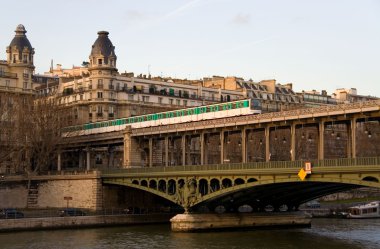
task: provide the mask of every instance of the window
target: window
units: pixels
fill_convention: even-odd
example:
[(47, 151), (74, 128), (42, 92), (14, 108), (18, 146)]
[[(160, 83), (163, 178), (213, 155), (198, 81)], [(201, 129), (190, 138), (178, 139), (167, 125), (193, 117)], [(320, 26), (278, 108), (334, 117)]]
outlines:
[(102, 59), (98, 59), (98, 64), (101, 65), (102, 65)]
[(180, 105), (180, 100), (177, 99), (176, 101), (176, 105)]
[(112, 113), (113, 115), (114, 111), (114, 106), (110, 106), (109, 109), (109, 113)]
[(90, 80), (88, 84), (88, 88), (91, 89), (92, 89), (92, 80)]
[(187, 100), (183, 100), (183, 105), (186, 106), (187, 106), (188, 101)]
[(83, 100), (83, 94), (80, 95), (80, 100)]
[(92, 93), (90, 91), (89, 96), (89, 100), (93, 99), (92, 98)]
[(173, 99), (169, 99), (169, 104), (172, 105), (173, 105)]
[(103, 92), (97, 92), (97, 98), (103, 98)]
[(100, 89), (103, 89), (103, 80), (102, 79), (98, 79), (98, 86), (96, 86)]
[(162, 97), (158, 97), (158, 103), (161, 104), (163, 103), (163, 98)]
[(143, 103), (144, 102), (149, 102), (149, 96), (142, 96)]
[(28, 61), (28, 55), (25, 55), (24, 53), (23, 58), (23, 63), (27, 63)]
[(114, 92), (110, 92), (109, 95), (110, 100), (111, 99), (115, 99), (115, 95)]
[(24, 89), (27, 89), (28, 87), (28, 82), (24, 82), (23, 85)]
[(131, 101), (135, 100), (134, 99), (134, 95), (133, 94), (129, 94), (128, 96), (128, 100)]
[(7, 87), (11, 86), (10, 85), (10, 80), (6, 80), (5, 82)]
[(97, 108), (97, 116), (102, 116), (103, 114), (103, 107), (100, 105), (98, 105)]

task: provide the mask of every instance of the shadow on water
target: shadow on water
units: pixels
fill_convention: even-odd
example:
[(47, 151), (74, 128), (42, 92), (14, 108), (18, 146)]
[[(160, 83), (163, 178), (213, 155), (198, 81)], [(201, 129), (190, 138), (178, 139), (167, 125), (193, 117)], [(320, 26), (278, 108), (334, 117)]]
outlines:
[(311, 229), (287, 229), (259, 230), (228, 232), (192, 233), (174, 233), (170, 231), (170, 225), (158, 225), (85, 229), (81, 229), (8, 233), (0, 234), (0, 248), (15, 249), (27, 248), (32, 249), (43, 249), (47, 248), (58, 249), (62, 248), (79, 249), (132, 248), (168, 248), (191, 249), (216, 248), (220, 249), (227, 248), (252, 248), (263, 249), (282, 248), (286, 249), (301, 248), (345, 249), (368, 248), (380, 248), (380, 220), (349, 220), (327, 219), (315, 219)]

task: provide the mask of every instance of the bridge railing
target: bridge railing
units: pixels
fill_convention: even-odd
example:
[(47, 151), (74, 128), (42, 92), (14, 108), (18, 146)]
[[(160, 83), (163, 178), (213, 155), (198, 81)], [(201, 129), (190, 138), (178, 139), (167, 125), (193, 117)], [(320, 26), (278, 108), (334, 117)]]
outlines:
[(228, 171), (232, 170), (236, 171), (240, 170), (259, 169), (299, 169), (304, 166), (306, 162), (311, 162), (313, 168), (324, 167), (330, 167), (343, 166), (347, 167), (354, 166), (361, 166), (380, 165), (380, 157), (372, 157), (368, 158), (344, 158), (336, 159), (314, 160), (283, 161), (259, 162), (240, 163), (222, 164), (200, 165), (171, 166), (169, 167), (142, 167), (119, 169), (108, 169), (102, 171), (102, 175), (124, 173), (138, 174), (139, 173), (154, 173), (173, 172), (196, 171)]

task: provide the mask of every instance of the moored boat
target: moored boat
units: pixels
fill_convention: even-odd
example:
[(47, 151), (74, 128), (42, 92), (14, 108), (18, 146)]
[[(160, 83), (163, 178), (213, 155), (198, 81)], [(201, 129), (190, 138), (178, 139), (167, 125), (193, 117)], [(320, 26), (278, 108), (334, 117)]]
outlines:
[(375, 201), (367, 204), (354, 206), (349, 208), (349, 211), (348, 218), (380, 218), (380, 201)]

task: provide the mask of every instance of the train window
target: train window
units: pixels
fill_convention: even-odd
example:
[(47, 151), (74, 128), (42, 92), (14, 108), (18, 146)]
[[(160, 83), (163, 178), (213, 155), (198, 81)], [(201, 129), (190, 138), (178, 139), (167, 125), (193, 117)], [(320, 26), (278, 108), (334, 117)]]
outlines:
[(244, 107), (249, 107), (249, 101), (247, 100), (245, 101), (244, 102)]
[(135, 123), (133, 122), (134, 120), (133, 119), (135, 118), (129, 118), (128, 121), (129, 119), (129, 123)]
[(160, 113), (162, 114), (157, 114), (157, 119), (160, 119), (164, 118), (164, 114)]

